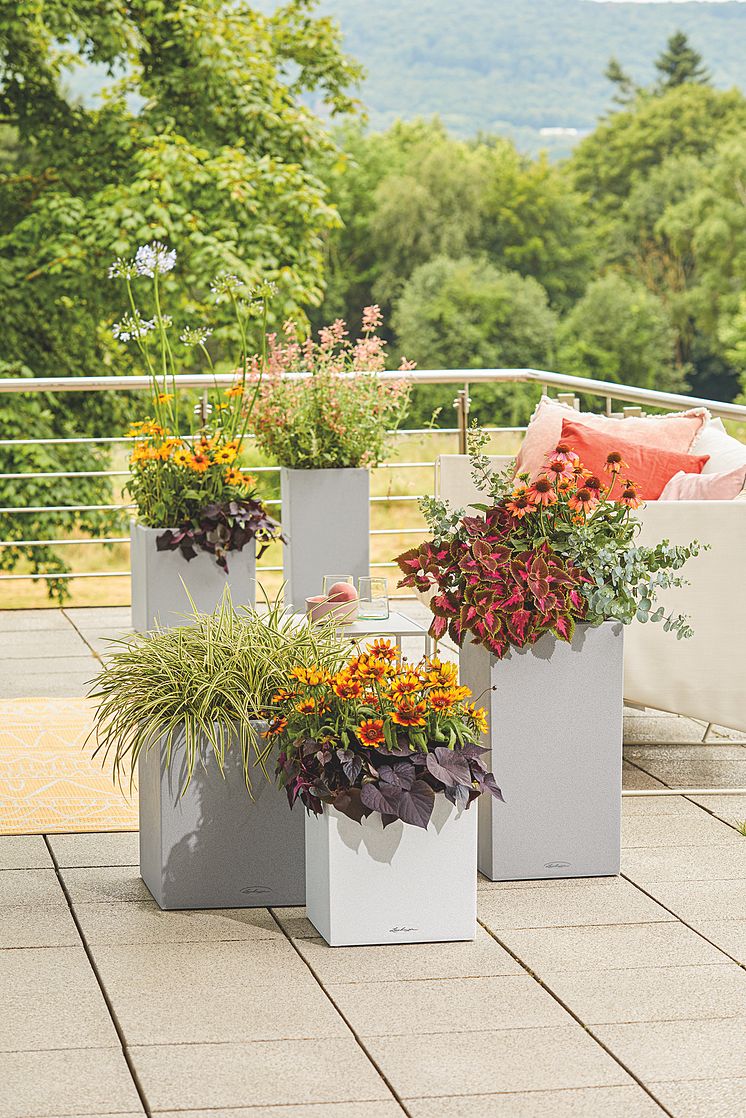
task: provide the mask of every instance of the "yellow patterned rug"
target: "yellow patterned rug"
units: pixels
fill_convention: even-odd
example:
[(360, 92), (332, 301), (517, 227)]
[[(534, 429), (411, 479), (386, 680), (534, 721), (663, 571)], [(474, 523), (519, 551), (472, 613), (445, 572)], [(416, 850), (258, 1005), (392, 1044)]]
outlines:
[(9, 835), (48, 833), (137, 830), (137, 801), (113, 784), (110, 765), (102, 769), (100, 758), (91, 758), (91, 746), (85, 744), (92, 724), (92, 704), (86, 699), (49, 699), (0, 700), (0, 834)]

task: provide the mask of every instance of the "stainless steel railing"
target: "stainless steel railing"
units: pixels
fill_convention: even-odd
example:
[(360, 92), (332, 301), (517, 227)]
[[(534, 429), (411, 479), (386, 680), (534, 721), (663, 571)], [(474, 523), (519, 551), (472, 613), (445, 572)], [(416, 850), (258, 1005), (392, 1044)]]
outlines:
[[(464, 452), (469, 418), (469, 387), (487, 383), (533, 384), (547, 392), (553, 388), (559, 397), (571, 399), (580, 394), (600, 397), (607, 414), (613, 414), (614, 401), (624, 404), (621, 415), (647, 408), (680, 410), (698, 406), (707, 407), (714, 416), (746, 422), (746, 406), (533, 369), (461, 370), (415, 371), (407, 375), (413, 385), (458, 385), (455, 405), (458, 423), (457, 427), (408, 429), (397, 431), (397, 439), (435, 433), (454, 437), (454, 451)], [(111, 546), (130, 542), (126, 535), (112, 535), (69, 538), (55, 531), (55, 515), (65, 514), (97, 511), (126, 513), (132, 506), (125, 503), (16, 506), (0, 507), (0, 548), (23, 547)], [(0, 378), (0, 394), (148, 391), (149, 377), (92, 376), (88, 377)], [(88, 445), (113, 447), (125, 445), (130, 441), (123, 436), (0, 439), (0, 452), (5, 448)], [(3, 538), (3, 517), (50, 516), (50, 531), (44, 538), (15, 540)], [(51, 470), (0, 474), (0, 481), (90, 478), (126, 478), (126, 469), (81, 471)], [(130, 571), (72, 571), (64, 573), (42, 574), (16, 573), (0, 574), (0, 583), (34, 579), (71, 580), (81, 578), (107, 578), (128, 576)], [(387, 461), (377, 468), (383, 471), (401, 471), (434, 467), (432, 459), (409, 461)], [(181, 374), (172, 379), (177, 390), (205, 388), (204, 374)], [(422, 527), (408, 525), (394, 528), (371, 528), (371, 537), (420, 534)], [(370, 497), (373, 505), (417, 502), (418, 495), (383, 494)], [(229, 386), (235, 381), (231, 373), (209, 377), (210, 385)], [(266, 475), (276, 473), (279, 466), (252, 467), (252, 472)], [(519, 434), (524, 428), (505, 427), (488, 429), (494, 432)], [(375, 568), (394, 568), (392, 562), (373, 562)], [(276, 572), (282, 569), (277, 566), (259, 566), (259, 571)], [(381, 374), (392, 379), (402, 376), (397, 372)], [(278, 506), (281, 502), (269, 499), (266, 504)]]

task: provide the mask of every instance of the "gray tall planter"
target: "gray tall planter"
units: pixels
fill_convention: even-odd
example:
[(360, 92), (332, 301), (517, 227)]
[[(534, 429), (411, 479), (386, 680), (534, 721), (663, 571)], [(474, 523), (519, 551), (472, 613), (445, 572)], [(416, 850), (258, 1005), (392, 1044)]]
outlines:
[(620, 843), (623, 688), (623, 625), (608, 621), (597, 628), (578, 624), (572, 642), (560, 642), (547, 633), (531, 648), (513, 649), (501, 662), (468, 639), (460, 653), (461, 679), (488, 710), (489, 729), (483, 744), (491, 748), (490, 766), (506, 800), (503, 804), (486, 795), (479, 800), (479, 868), (489, 879), (498, 881), (615, 875), (620, 871)]
[[(240, 747), (229, 750), (222, 775), (211, 749), (205, 749), (205, 764), (197, 766), (186, 792), (181, 795), (184, 777), (183, 750), (178, 740), (174, 742), (171, 767), (166, 768), (164, 752), (155, 746), (139, 757), (140, 875), (161, 909), (230, 908), (303, 905), (305, 899), (304, 812), (289, 810), (286, 793), (267, 781), (259, 767), (254, 769), (252, 779), (253, 802), (245, 787)], [(269, 761), (268, 770), (271, 774), (273, 762)]]
[(229, 589), (234, 606), (254, 604), (256, 591), (256, 550), (254, 540), (241, 550), (228, 554), (228, 573), (218, 566), (215, 557), (198, 549), (196, 557), (188, 561), (177, 551), (157, 552), (156, 539), (165, 530), (145, 527), (133, 521), (130, 526), (132, 626), (138, 633), (152, 630), (158, 622), (162, 628), (186, 624), (184, 617), (192, 612), (189, 596), (193, 599), (198, 613), (211, 613), (221, 601), (226, 585)]
[(298, 611), (304, 611), (306, 598), (322, 593), (322, 581), (325, 574), (354, 575), (356, 579), (370, 574), (369, 515), (370, 475), (367, 469), (323, 469), (301, 470), (281, 468), (282, 527), (289, 540), (283, 554), (286, 604)]

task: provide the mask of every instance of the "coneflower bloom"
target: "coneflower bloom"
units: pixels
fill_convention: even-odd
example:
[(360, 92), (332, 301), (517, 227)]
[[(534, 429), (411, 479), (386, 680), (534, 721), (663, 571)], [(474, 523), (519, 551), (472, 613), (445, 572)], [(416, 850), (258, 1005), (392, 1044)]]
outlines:
[(209, 458), (204, 454), (198, 451), (191, 456), (188, 464), (193, 471), (200, 473), (206, 472), (210, 464)]
[(378, 659), (383, 658), (390, 661), (396, 660), (399, 655), (399, 651), (392, 644), (389, 640), (380, 638), (368, 645), (368, 651), (371, 656)]
[(624, 487), (619, 498), (620, 503), (631, 509), (635, 509), (641, 506), (644, 502), (639, 496), (634, 486), (627, 481)]
[(550, 456), (553, 459), (573, 465), (579, 461), (579, 457), (566, 442), (560, 442)]
[(521, 519), (530, 513), (534, 511), (534, 506), (525, 493), (519, 496), (513, 495), (512, 499), (506, 503), (505, 507), (510, 514), (517, 519)]
[(556, 479), (571, 477), (574, 475), (574, 468), (573, 463), (565, 459), (555, 458), (551, 458), (546, 468), (547, 475), (548, 474)]
[(618, 451), (612, 451), (607, 455), (606, 462), (604, 466), (605, 470), (613, 474), (617, 474), (622, 469), (627, 467)]
[(586, 514), (590, 513), (598, 502), (597, 496), (589, 489), (585, 487), (581, 487), (569, 498), (568, 505), (573, 511)]
[(600, 496), (603, 487), (601, 481), (597, 476), (590, 474), (583, 480), (583, 487), (592, 491), (596, 496)]
[(426, 706), (424, 702), (416, 702), (410, 697), (406, 697), (398, 700), (395, 710), (391, 713), (391, 718), (394, 723), (403, 726), (422, 726), (426, 724)]
[(549, 478), (545, 476), (540, 476), (534, 482), (527, 492), (528, 501), (536, 505), (546, 507), (557, 502), (557, 495), (553, 485)]

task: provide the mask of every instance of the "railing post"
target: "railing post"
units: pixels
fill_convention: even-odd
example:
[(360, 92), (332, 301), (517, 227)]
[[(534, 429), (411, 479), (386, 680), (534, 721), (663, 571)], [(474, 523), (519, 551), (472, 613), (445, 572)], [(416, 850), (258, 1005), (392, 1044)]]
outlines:
[(470, 402), (469, 391), (469, 386), (465, 383), (463, 388), (459, 390), (456, 398), (454, 402), (454, 407), (457, 411), (458, 427), (459, 454), (463, 455), (467, 455), (467, 437), (469, 421)]

